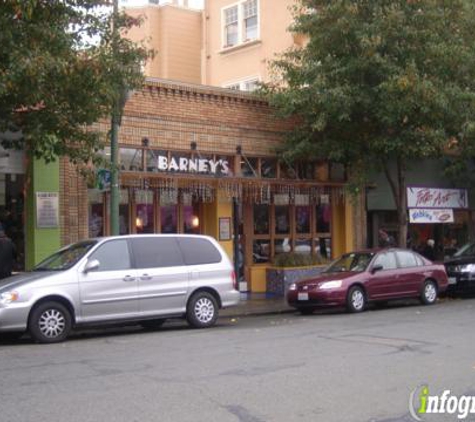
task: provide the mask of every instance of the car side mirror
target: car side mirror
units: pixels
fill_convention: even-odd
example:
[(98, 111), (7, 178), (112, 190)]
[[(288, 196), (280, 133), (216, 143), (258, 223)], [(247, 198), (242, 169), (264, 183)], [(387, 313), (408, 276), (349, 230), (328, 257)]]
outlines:
[(373, 274), (384, 269), (383, 265), (379, 264), (377, 265), (373, 266), (371, 270), (372, 275)]
[(86, 266), (84, 268), (83, 272), (86, 273), (99, 269), (100, 264), (98, 260), (97, 259), (93, 259), (93, 260), (87, 262)]

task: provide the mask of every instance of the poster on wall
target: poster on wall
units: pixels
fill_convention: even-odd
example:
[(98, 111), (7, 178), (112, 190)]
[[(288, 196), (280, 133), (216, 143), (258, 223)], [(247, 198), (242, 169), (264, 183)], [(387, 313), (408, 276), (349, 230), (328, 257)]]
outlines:
[(38, 229), (47, 228), (59, 228), (59, 192), (36, 192), (36, 223)]
[(219, 218), (219, 240), (222, 241), (227, 241), (231, 240), (231, 218), (227, 217), (223, 217), (225, 218)]
[(410, 223), (454, 223), (454, 214), (452, 209), (419, 209), (415, 208), (409, 210), (409, 215)]

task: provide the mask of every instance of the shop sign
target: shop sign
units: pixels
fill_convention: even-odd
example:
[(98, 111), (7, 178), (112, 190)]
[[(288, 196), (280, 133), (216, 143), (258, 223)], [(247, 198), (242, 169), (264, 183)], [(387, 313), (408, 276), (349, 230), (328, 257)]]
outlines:
[(443, 189), (435, 188), (413, 187), (407, 187), (407, 196), (408, 208), (419, 208), (442, 209), (448, 209), (459, 208), (468, 209), (468, 197), (466, 189)]
[(216, 160), (204, 158), (199, 158), (179, 157), (177, 158), (173, 157), (169, 159), (167, 156), (159, 155), (157, 165), (159, 171), (171, 171), (187, 173), (199, 173), (212, 174), (229, 175), (229, 164), (227, 160), (221, 159)]
[(409, 215), (410, 223), (454, 223), (454, 214), (452, 209), (426, 209), (414, 208), (409, 210)]
[(111, 173), (109, 170), (105, 169), (99, 169), (97, 173), (97, 177), (96, 184), (98, 189), (102, 191), (111, 189), (110, 188), (111, 182)]
[(36, 192), (36, 216), (37, 228), (59, 228), (59, 192)]

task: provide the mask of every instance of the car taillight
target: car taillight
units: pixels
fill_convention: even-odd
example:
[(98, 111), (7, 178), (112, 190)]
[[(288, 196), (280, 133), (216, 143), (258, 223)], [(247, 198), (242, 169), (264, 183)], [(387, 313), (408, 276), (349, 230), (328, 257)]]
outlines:
[(231, 275), (233, 287), (236, 290), (238, 290), (238, 284), (235, 271), (233, 270), (231, 273)]

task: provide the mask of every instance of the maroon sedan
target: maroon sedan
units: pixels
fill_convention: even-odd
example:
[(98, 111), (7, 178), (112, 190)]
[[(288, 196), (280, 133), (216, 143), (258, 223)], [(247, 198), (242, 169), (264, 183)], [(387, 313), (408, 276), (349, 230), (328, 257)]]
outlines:
[(416, 297), (424, 304), (430, 305), (436, 302), (438, 294), (446, 290), (448, 283), (447, 275), (443, 264), (435, 264), (413, 251), (395, 248), (387, 248), (348, 253), (335, 260), (319, 276), (291, 284), (287, 296), (287, 300), (290, 306), (294, 307), (304, 314), (310, 314), (317, 308), (323, 306), (345, 306), (351, 312), (360, 312), (364, 310), (367, 303), (395, 299)]

